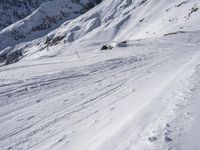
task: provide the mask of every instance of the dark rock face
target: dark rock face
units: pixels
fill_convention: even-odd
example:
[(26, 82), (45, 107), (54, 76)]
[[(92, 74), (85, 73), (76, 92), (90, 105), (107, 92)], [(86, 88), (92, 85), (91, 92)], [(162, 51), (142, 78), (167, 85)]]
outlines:
[(18, 50), (16, 51), (11, 51), (11, 52), (7, 54), (6, 63), (5, 61), (6, 64), (10, 64), (18, 61), (22, 55), (22, 50)]
[(88, 0), (90, 1), (86, 4), (85, 5), (83, 9), (81, 11), (82, 14), (86, 12), (97, 5), (98, 4), (102, 2), (102, 0)]
[(35, 10), (43, 3), (47, 1), (53, 1), (51, 0), (1, 0), (0, 3), (0, 30), (6, 27), (15, 22), (24, 18), (29, 15)]

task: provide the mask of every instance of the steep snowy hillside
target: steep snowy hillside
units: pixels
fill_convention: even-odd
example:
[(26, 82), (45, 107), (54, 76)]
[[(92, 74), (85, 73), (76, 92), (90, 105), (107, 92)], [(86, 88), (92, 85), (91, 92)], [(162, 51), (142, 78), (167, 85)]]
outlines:
[[(60, 7), (65, 10), (69, 10), (69, 14), (72, 12), (69, 8), (73, 8), (72, 10), (80, 10), (83, 8), (78, 5), (74, 5), (74, 3), (69, 3), (73, 5), (66, 7), (62, 6), (63, 0), (58, 0), (59, 7), (55, 9), (53, 2), (49, 2), (48, 8), (56, 10), (55, 11), (47, 12), (43, 10), (49, 10), (41, 8), (33, 15), (27, 18), (23, 22), (18, 22), (0, 32), (0, 45), (2, 61), (6, 59), (9, 51), (21, 51), (16, 55), (24, 56), (39, 52), (41, 55), (41, 51), (47, 49), (44, 47), (58, 45), (57, 52), (54, 53), (60, 53), (60, 43), (77, 45), (76, 42), (87, 41), (120, 41), (152, 37), (156, 37), (171, 34), (182, 33), (190, 31), (200, 30), (200, 5), (198, 0), (167, 0), (125, 0), (106, 0), (90, 11), (71, 21), (66, 22), (58, 28), (51, 32), (47, 35), (43, 37), (34, 34), (35, 31), (39, 31), (47, 28), (62, 18), (63, 14), (60, 10)], [(52, 17), (45, 17), (49, 12)], [(32, 22), (36, 17), (39, 23), (36, 21)], [(23, 40), (24, 44), (20, 44)], [(69, 15), (71, 17), (74, 15)], [(63, 52), (62, 47), (61, 50)]]
[(0, 30), (6, 27), (15, 22), (24, 18), (29, 15), (35, 10), (43, 3), (51, 0), (1, 0), (0, 3)]
[(167, 0), (127, 0), (128, 1), (120, 0), (107, 0), (102, 3), (99, 7), (91, 11), (79, 18), (73, 21), (66, 25), (64, 25), (52, 34), (55, 34), (68, 37), (68, 34), (73, 35), (74, 40), (80, 39), (85, 40), (108, 40), (106, 41), (115, 40), (137, 39), (142, 38), (153, 37), (180, 31), (192, 31), (200, 29), (200, 4), (198, 0), (190, 0), (186, 1), (182, 0)]

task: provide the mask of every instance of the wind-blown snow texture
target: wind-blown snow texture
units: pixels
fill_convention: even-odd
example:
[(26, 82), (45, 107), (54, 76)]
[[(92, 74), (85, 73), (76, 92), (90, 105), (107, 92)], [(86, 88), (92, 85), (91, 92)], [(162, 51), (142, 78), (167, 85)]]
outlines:
[[(200, 3), (196, 0), (105, 0), (94, 8), (67, 21), (60, 25), (56, 26), (48, 31), (38, 31), (34, 33), (26, 34), (33, 25), (30, 19), (34, 14), (6, 28), (0, 32), (0, 59), (2, 63), (0, 70), (0, 149), (5, 150), (133, 150), (198, 150), (200, 141), (199, 133), (200, 111), (200, 12)], [(11, 33), (15, 30), (26, 37), (16, 40)], [(73, 10), (80, 9), (76, 4)], [(51, 5), (42, 5), (47, 9)]]

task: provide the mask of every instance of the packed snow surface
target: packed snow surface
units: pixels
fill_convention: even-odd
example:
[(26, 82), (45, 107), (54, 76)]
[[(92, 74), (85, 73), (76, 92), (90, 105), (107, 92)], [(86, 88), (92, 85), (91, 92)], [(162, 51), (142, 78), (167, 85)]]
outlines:
[[(82, 10), (75, 0), (70, 0), (70, 8), (59, 5), (52, 11), (55, 1), (46, 3), (29, 16), (0, 31), (0, 150), (198, 150), (200, 145), (200, 45), (200, 7), (199, 0), (105, 0), (97, 6), (83, 14), (78, 15), (72, 20), (67, 19), (62, 25), (43, 30), (44, 25), (51, 25), (52, 18), (56, 19), (61, 10), (72, 12), (77, 9)], [(35, 31), (31, 29), (39, 24)], [(65, 1), (55, 0), (60, 4)], [(48, 12), (52, 13), (49, 19)], [(40, 26), (41, 21), (46, 22)], [(47, 16), (47, 21), (42, 18)], [(90, 2), (83, 0), (80, 2)]]
[[(88, 42), (79, 47), (85, 50), (80, 52), (79, 57), (75, 51), (69, 55), (64, 54), (54, 57), (42, 58), (35, 60), (23, 60), (17, 63), (0, 68), (0, 149), (3, 150), (67, 150), (143, 150), (156, 149), (161, 150), (174, 149), (179, 150), (198, 149), (199, 145), (199, 127), (200, 103), (199, 99), (200, 81), (200, 42), (198, 32), (192, 32), (158, 38), (139, 40), (127, 41), (125, 47), (114, 46), (113, 50), (100, 50), (95, 47), (102, 45), (97, 43), (88, 46)], [(87, 51), (84, 45), (88, 47)]]

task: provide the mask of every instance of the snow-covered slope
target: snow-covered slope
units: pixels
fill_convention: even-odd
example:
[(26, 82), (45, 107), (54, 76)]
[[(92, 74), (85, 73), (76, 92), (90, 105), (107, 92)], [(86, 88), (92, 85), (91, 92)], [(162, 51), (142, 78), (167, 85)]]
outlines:
[[(76, 10), (80, 10), (83, 8), (75, 3), (70, 3), (71, 6), (65, 7), (61, 4), (64, 2), (59, 0), (58, 8), (54, 9), (54, 2), (46, 2), (50, 4), (42, 7), (32, 15), (27, 18), (22, 22), (18, 22), (0, 32), (0, 48), (6, 52), (11, 51), (21, 51), (23, 48), (23, 53), (27, 53), (31, 54), (37, 52), (39, 52), (47, 46), (47, 44), (51, 46), (63, 43), (67, 44), (73, 42), (75, 44), (80, 41), (119, 41), (162, 36), (166, 34), (173, 34), (191, 31), (200, 30), (200, 10), (199, 12), (200, 5), (198, 0), (190, 0), (186, 1), (182, 0), (140, 0), (105, 0), (95, 8), (75, 19), (64, 23), (59, 27), (49, 33), (48, 35), (44, 36), (46, 33), (41, 36), (35, 35), (33, 31), (39, 31), (48, 28), (58, 20), (64, 16), (59, 9), (63, 9), (69, 13), (70, 18), (74, 15), (70, 14)], [(47, 13), (43, 7), (47, 7), (54, 10)], [(54, 17), (47, 17), (46, 14), (49, 14)], [(22, 39), (26, 43), (21, 44), (22, 41), (18, 39)], [(69, 11), (69, 7), (74, 9), (70, 10)], [(37, 22), (33, 21), (37, 18)], [(38, 19), (40, 23), (38, 25)], [(30, 51), (30, 49), (35, 51)]]
[[(29, 16), (0, 31), (0, 61), (14, 64), (6, 65), (2, 64), (0, 68), (0, 150), (134, 150), (198, 150), (200, 141), (200, 93), (200, 5), (198, 0), (104, 0), (97, 6), (83, 14), (78, 14), (87, 8), (88, 1), (80, 1), (86, 5), (80, 5), (79, 1), (71, 0), (70, 7), (65, 7), (64, 0), (56, 0), (51, 2), (47, 2)], [(58, 22), (62, 11), (67, 11), (71, 15)], [(77, 15), (74, 10), (80, 10)], [(58, 24), (54, 22), (56, 19)]]
[(23, 60), (17, 63), (0, 68), (0, 150), (98, 150), (167, 150), (171, 149), (182, 150), (196, 150), (199, 146), (199, 117), (200, 103), (199, 99), (200, 73), (199, 75), (200, 53), (199, 49), (200, 43), (200, 33), (193, 32), (159, 38), (132, 41), (128, 41), (125, 47), (116, 47), (111, 50), (99, 51), (96, 49), (99, 45), (87, 46), (79, 45), (84, 53), (79, 53), (80, 59), (76, 53), (66, 56), (59, 55), (55, 57), (32, 60)]
[[(125, 0), (113, 0), (109, 1), (107, 0), (102, 3), (99, 7), (91, 11), (77, 19), (66, 25), (58, 29), (55, 34), (62, 35), (62, 36), (69, 33), (73, 34), (74, 40), (80, 39), (85, 40), (118, 40), (135, 39), (151, 37), (160, 36), (170, 33), (180, 31), (191, 31), (200, 29), (199, 22), (200, 24), (200, 10), (199, 12), (200, 5), (198, 0), (183, 1), (183, 0), (174, 1), (174, 0), (136, 0), (130, 1), (132, 0), (123, 1)], [(75, 27), (77, 30), (73, 31)]]

